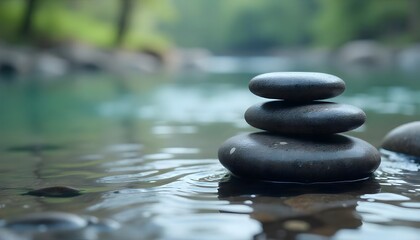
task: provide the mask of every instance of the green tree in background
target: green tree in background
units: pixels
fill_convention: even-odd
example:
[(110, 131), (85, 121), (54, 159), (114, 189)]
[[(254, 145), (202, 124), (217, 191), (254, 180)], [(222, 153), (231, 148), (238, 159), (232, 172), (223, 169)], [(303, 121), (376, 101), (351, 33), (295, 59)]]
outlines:
[(38, 0), (26, 0), (26, 5), (24, 13), (22, 18), (22, 22), (20, 32), (20, 34), (22, 38), (29, 38), (33, 30), (32, 27), (33, 17), (39, 2)]
[(416, 0), (358, 0), (346, 1), (324, 0), (319, 0), (320, 7), (320, 11), (315, 19), (315, 27), (313, 33), (318, 44), (329, 46), (337, 46), (351, 40), (358, 39), (374, 39), (392, 44), (401, 44), (420, 40), (419, 35), (419, 26), (418, 17), (420, 13), (420, 1)]
[(116, 30), (115, 45), (119, 47), (122, 43), (125, 35), (128, 29), (129, 25), (128, 25), (131, 18), (133, 5), (134, 5), (134, 1), (132, 0), (120, 0), (120, 9), (118, 18), (116, 26)]
[(269, 0), (265, 1), (251, 1), (233, 20), (231, 28), (234, 32), (231, 39), (230, 48), (239, 50), (244, 49), (264, 50), (281, 47), (292, 47), (306, 45), (312, 42), (312, 37), (310, 34), (311, 19), (313, 19), (317, 6), (313, 0), (300, 0), (288, 1)]

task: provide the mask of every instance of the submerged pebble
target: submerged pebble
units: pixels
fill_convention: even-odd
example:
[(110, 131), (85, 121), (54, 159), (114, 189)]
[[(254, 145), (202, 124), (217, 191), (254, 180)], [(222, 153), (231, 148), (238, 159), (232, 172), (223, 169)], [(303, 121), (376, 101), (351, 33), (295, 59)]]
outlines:
[(14, 233), (5, 229), (0, 229), (0, 240), (28, 240), (28, 238), (17, 235)]
[(310, 224), (304, 221), (300, 220), (288, 220), (284, 222), (283, 225), (284, 228), (290, 231), (308, 231), (310, 228)]
[(12, 230), (16, 232), (55, 232), (79, 230), (89, 227), (89, 229), (93, 229), (98, 232), (108, 232), (120, 228), (120, 224), (112, 219), (99, 219), (93, 216), (80, 216), (75, 214), (62, 212), (40, 212), (38, 213), (32, 213), (21, 216), (5, 221), (2, 225), (7, 229)]
[(17, 231), (51, 231), (70, 230), (74, 230), (83, 228), (88, 225), (88, 221), (85, 219), (75, 214), (60, 212), (40, 212), (38, 213), (32, 213), (11, 219), (6, 221), (5, 227)]

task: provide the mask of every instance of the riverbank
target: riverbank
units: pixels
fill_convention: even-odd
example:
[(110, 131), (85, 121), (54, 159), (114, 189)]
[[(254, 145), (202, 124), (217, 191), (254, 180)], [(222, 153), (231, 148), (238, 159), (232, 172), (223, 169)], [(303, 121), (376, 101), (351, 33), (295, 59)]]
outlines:
[(47, 77), (59, 76), (75, 72), (105, 72), (121, 74), (133, 73), (140, 74), (147, 74), (162, 71), (176, 72), (186, 70), (213, 73), (233, 73), (237, 72), (256, 73), (274, 71), (285, 71), (311, 69), (329, 69), (334, 68), (344, 71), (352, 72), (381, 71), (388, 69), (397, 69), (403, 72), (418, 72), (420, 68), (420, 44), (392, 49), (374, 41), (353, 41), (337, 49), (319, 48), (279, 49), (264, 55), (239, 54), (215, 55), (205, 49), (173, 49), (163, 54), (143, 52), (133, 52), (115, 49), (101, 49), (78, 43), (65, 44), (47, 48), (38, 48), (27, 46), (16, 46), (0, 44), (0, 76), (40, 75)]

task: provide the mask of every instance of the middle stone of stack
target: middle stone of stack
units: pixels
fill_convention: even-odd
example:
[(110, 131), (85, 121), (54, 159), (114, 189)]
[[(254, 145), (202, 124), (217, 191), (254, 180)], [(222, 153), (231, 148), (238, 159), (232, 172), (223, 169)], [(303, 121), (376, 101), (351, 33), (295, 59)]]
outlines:
[(259, 96), (267, 98), (281, 99), (283, 101), (272, 101), (259, 104), (250, 107), (245, 114), (245, 120), (252, 126), (264, 130), (275, 133), (298, 135), (309, 135), (331, 134), (344, 132), (355, 129), (360, 126), (365, 122), (366, 116), (362, 110), (356, 107), (349, 105), (323, 101), (313, 101), (316, 100), (325, 99), (339, 95), (345, 90), (345, 82), (339, 78), (332, 75), (320, 73), (292, 72), (280, 72), (278, 73), (269, 73), (260, 75), (252, 79), (249, 85), (250, 91)]

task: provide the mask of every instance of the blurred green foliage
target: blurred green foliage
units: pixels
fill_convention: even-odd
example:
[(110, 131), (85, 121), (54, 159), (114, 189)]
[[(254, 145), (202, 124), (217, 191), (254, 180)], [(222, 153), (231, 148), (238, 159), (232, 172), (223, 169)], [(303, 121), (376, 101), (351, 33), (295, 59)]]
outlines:
[[(2, 0), (0, 3), (0, 38), (14, 42), (28, 42), (38, 44), (45, 44), (61, 42), (79, 41), (102, 47), (108, 47), (113, 46), (116, 32), (117, 22), (121, 1), (115, 0), (36, 0), (37, 4), (31, 24), (32, 30), (32, 34), (27, 37), (23, 37), (20, 33), (24, 12), (28, 1), (22, 0)], [(131, 11), (129, 28), (124, 41), (121, 47), (133, 49), (150, 48), (160, 49), (166, 47), (170, 42), (162, 33), (158, 32), (155, 26), (161, 21), (165, 21), (170, 20), (173, 15), (173, 10), (168, 2), (164, 0), (132, 0), (134, 8)]]
[(390, 45), (400, 45), (420, 41), (420, 0), (345, 0), (341, 1), (333, 0), (265, 0), (261, 1), (247, 0), (196, 0), (192, 1), (182, 0), (172, 0), (173, 6), (180, 17), (177, 22), (173, 23), (166, 28), (178, 45), (189, 47), (205, 46), (216, 52), (239, 51), (268, 51), (283, 47), (319, 46), (336, 47), (352, 40), (363, 39), (370, 39), (377, 40)]
[(316, 42), (319, 44), (336, 46), (354, 39), (375, 39), (390, 44), (403, 44), (411, 42), (419, 41), (420, 25), (420, 0), (358, 0), (346, 1), (324, 0), (319, 0), (320, 6), (320, 10), (315, 20), (314, 34), (316, 37)]
[(184, 47), (204, 47), (216, 52), (229, 52), (268, 51), (283, 47), (320, 46), (335, 47), (355, 39), (373, 39), (388, 44), (402, 45), (420, 40), (420, 0), (348, 0), (344, 1), (330, 0), (265, 0), (261, 1), (249, 0), (82, 0), (36, 0), (38, 4), (32, 20), (32, 34), (27, 38), (19, 34), (26, 5), (31, 0), (0, 0), (0, 39), (34, 43), (53, 43), (67, 41), (79, 41), (102, 47), (115, 46), (116, 37), (121, 6), (126, 2), (133, 4), (127, 16), (129, 23), (120, 47), (132, 49), (165, 49), (173, 44)]

